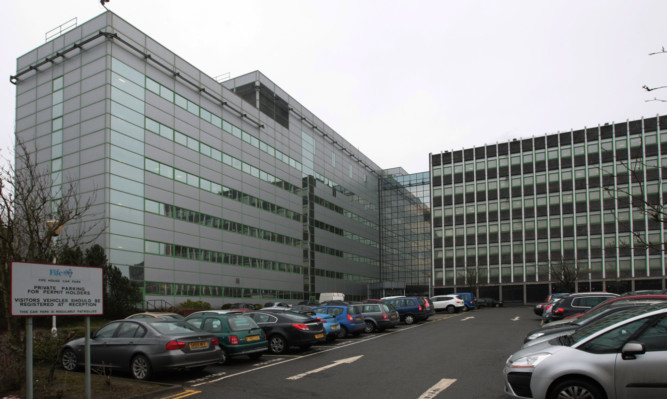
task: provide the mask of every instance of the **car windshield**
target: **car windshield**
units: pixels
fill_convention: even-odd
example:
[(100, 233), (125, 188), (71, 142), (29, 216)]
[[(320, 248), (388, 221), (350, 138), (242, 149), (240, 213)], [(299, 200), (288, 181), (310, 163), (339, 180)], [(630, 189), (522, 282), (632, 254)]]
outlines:
[(150, 321), (149, 324), (159, 332), (162, 334), (169, 335), (187, 333), (198, 331), (195, 327), (185, 322), (180, 321), (160, 320)]
[(666, 304), (656, 304), (658, 305), (641, 306), (621, 311), (600, 319), (580, 328), (575, 332), (567, 337), (563, 342), (565, 345), (570, 346), (575, 344), (591, 335), (612, 325), (621, 321), (658, 309), (665, 307)]
[(255, 321), (248, 317), (243, 315), (234, 315), (236, 316), (231, 316), (227, 318), (231, 330), (235, 332), (240, 331), (246, 331), (250, 330), (254, 328), (259, 328)]

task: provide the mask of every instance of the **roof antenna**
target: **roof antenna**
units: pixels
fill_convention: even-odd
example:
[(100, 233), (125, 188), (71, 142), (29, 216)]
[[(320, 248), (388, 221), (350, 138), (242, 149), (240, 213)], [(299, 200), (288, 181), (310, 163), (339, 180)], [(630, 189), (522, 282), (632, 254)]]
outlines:
[(108, 10), (105, 5), (105, 3), (107, 3), (111, 0), (100, 0), (100, 4), (107, 10)]

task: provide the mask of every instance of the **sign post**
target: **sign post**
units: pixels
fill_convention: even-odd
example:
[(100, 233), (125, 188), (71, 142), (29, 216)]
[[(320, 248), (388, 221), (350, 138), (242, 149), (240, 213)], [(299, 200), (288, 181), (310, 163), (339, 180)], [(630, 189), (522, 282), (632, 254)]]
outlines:
[[(102, 268), (17, 262), (12, 262), (11, 267), (11, 316), (23, 316), (28, 317), (26, 324), (26, 391), (28, 399), (33, 399), (33, 355), (32, 316), (86, 316), (86, 338), (90, 336), (90, 326), (89, 315), (103, 315), (103, 279)], [(89, 355), (90, 351), (89, 340), (86, 339), (86, 377), (86, 397), (90, 399), (91, 389)]]

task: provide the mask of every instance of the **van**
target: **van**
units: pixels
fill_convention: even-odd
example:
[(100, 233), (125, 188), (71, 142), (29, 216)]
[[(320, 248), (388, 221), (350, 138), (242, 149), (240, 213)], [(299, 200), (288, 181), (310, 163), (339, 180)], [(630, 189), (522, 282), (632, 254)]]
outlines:
[(345, 294), (343, 293), (329, 292), (331, 293), (320, 293), (319, 300), (320, 303), (334, 301), (344, 301), (345, 299)]
[(453, 295), (458, 296), (463, 300), (465, 305), (465, 309), (463, 310), (471, 310), (476, 309), (476, 305), (472, 293), (468, 292), (462, 292), (464, 293), (459, 293), (447, 294), (449, 295)]

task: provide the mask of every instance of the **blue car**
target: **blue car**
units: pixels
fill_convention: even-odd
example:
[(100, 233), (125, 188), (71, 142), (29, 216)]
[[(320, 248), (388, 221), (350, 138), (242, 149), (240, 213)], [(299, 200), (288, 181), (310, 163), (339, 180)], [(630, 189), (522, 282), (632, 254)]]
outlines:
[(332, 342), (336, 339), (341, 328), (340, 324), (335, 316), (329, 314), (323, 313), (318, 313), (312, 310), (312, 306), (302, 305), (294, 305), (291, 310), (321, 320), (326, 332), (326, 342)]
[(312, 309), (315, 313), (327, 314), (335, 317), (340, 324), (340, 330), (339, 328), (338, 338), (344, 338), (349, 334), (356, 336), (360, 335), (365, 329), (366, 324), (359, 308), (354, 306), (344, 305), (326, 305), (324, 306), (319, 306)]

